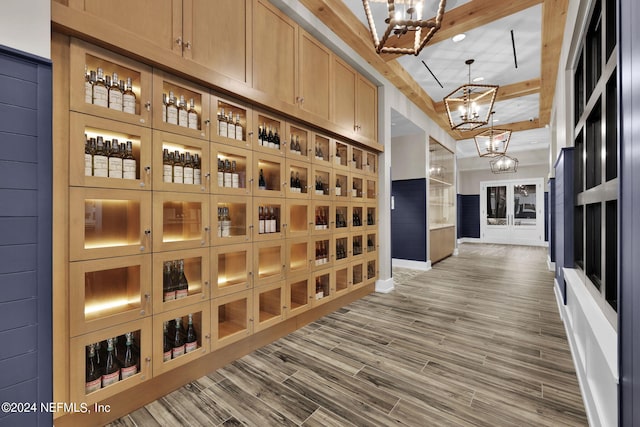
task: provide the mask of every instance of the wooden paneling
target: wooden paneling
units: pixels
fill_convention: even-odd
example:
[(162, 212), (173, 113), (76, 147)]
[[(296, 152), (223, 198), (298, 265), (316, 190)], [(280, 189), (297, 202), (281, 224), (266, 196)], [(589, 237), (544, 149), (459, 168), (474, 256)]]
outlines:
[(330, 74), (332, 62), (332, 55), (330, 51), (318, 41), (300, 28), (298, 70), (299, 81), (298, 102), (300, 107), (325, 119), (330, 120)]

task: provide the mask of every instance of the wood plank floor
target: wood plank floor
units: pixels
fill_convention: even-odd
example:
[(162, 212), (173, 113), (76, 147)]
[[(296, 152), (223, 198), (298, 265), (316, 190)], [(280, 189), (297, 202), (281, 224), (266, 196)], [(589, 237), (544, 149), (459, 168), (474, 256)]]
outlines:
[(293, 333), (114, 422), (110, 426), (345, 426), (580, 426), (588, 424), (563, 326), (557, 310), (552, 287), (553, 277), (546, 267), (546, 249), (533, 247), (462, 244), (459, 256), (445, 259), (428, 272), (394, 269), (395, 291), (389, 294), (372, 294)]

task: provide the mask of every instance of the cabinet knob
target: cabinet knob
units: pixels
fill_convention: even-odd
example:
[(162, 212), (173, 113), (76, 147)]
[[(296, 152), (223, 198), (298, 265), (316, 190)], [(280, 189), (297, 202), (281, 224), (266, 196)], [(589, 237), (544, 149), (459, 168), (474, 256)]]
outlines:
[(192, 46), (190, 41), (188, 41), (184, 43), (184, 49), (189, 50), (191, 49), (191, 45)]
[(145, 109), (146, 107), (147, 111), (151, 111), (151, 102), (149, 101), (148, 100), (145, 104)]
[(176, 45), (181, 47), (183, 42), (181, 37), (178, 37), (175, 41)]
[(204, 121), (205, 125), (209, 126), (210, 124), (210, 119), (205, 119)]

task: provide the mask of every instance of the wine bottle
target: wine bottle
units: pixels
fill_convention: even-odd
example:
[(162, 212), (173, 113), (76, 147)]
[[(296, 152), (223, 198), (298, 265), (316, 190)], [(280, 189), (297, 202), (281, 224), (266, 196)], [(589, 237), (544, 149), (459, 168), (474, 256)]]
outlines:
[(274, 144), (274, 149), (280, 150), (281, 142), (280, 138), (277, 127), (274, 132), (274, 138), (273, 136)]
[(172, 91), (170, 91), (167, 103), (166, 112), (167, 119), (167, 123), (175, 125), (178, 125), (178, 108), (176, 104), (176, 100)]
[(126, 149), (122, 163), (122, 169), (123, 167), (122, 176), (125, 179), (137, 179), (137, 164), (135, 159), (133, 155), (132, 141), (126, 141)]
[(340, 179), (338, 178), (336, 178), (335, 195), (337, 196), (341, 196), (341, 186)]
[(192, 158), (188, 150), (185, 154), (183, 154), (184, 158), (183, 175), (183, 180), (184, 184), (194, 184), (194, 170)]
[(222, 237), (222, 223), (223, 209), (222, 207), (218, 207), (217, 210), (217, 220), (218, 218), (217, 227), (217, 235), (218, 237)]
[(109, 153), (108, 162), (108, 176), (111, 178), (117, 178), (122, 179), (123, 175), (123, 159), (120, 153), (118, 140), (114, 138), (111, 143), (111, 149)]
[(198, 345), (197, 339), (197, 335), (195, 329), (193, 325), (193, 317), (192, 313), (189, 313), (188, 318), (188, 324), (185, 341), (185, 353), (188, 353), (197, 349)]
[(320, 277), (316, 277), (315, 294), (316, 300), (320, 300), (320, 299), (324, 298), (324, 290), (320, 280)]
[(182, 319), (178, 317), (174, 319), (175, 325), (175, 329), (172, 344), (172, 358), (174, 359), (184, 354), (185, 349), (184, 338), (184, 333), (182, 329), (181, 323)]
[(93, 101), (93, 82), (91, 78), (92, 74), (88, 71), (88, 68), (86, 64), (85, 67), (84, 75), (85, 83), (85, 103), (87, 103), (91, 104)]
[(369, 237), (368, 236), (367, 241), (368, 252), (371, 252), (375, 250), (375, 247), (373, 241), (371, 237)]
[(222, 214), (220, 222), (221, 232), (221, 237), (230, 237), (231, 221), (231, 219), (229, 215), (229, 208), (227, 207), (223, 207), (222, 210)]
[(197, 152), (194, 156), (194, 173), (193, 171), (194, 176), (193, 180), (195, 185), (200, 185), (202, 184), (201, 175), (201, 161), (198, 153)]
[(272, 233), (276, 233), (277, 231), (277, 219), (274, 208), (272, 205), (270, 208), (270, 232)]
[[(299, 176), (299, 172), (296, 172), (295, 176), (295, 180), (294, 180), (297, 194), (298, 193), (302, 193), (302, 184)], [(305, 193), (307, 192), (305, 191), (304, 191)]]
[(185, 274), (184, 267), (184, 260), (182, 259), (178, 261), (178, 272), (177, 277), (178, 277), (176, 289), (176, 299), (180, 299), (188, 296), (188, 282)]
[(162, 111), (162, 121), (165, 122), (167, 121), (167, 112), (168, 98), (166, 93), (163, 93), (162, 108), (161, 113)]
[(165, 262), (163, 266), (163, 301), (170, 301), (176, 299), (176, 292), (172, 276), (171, 266), (171, 262)]
[[(126, 87), (123, 93), (122, 100), (122, 110), (127, 113), (132, 114), (136, 114), (136, 96), (132, 88), (132, 79), (128, 76), (126, 83)], [(163, 121), (166, 121), (166, 108), (163, 115), (164, 119)], [(163, 94), (163, 98), (167, 95)]]
[(243, 128), (240, 121), (240, 113), (236, 114), (235, 131), (235, 139), (238, 140), (242, 141), (244, 137), (243, 132)]
[(191, 98), (189, 102), (188, 117), (187, 115), (188, 127), (191, 129), (198, 129), (198, 115), (193, 98)]
[(290, 147), (289, 149), (291, 153), (296, 153), (295, 144), (294, 134), (291, 134), (290, 137), (290, 144), (289, 142)]
[(296, 135), (295, 142), (295, 151), (298, 155), (302, 155), (301, 147), (300, 144), (299, 139), (299, 135)]
[(120, 377), (120, 367), (114, 352), (114, 345), (113, 338), (107, 338), (107, 352), (104, 370), (102, 377), (102, 387), (106, 387), (119, 381)]
[(178, 124), (179, 126), (187, 128), (188, 126), (188, 111), (185, 100), (184, 95), (180, 95), (180, 99), (178, 105)]
[(103, 107), (108, 108), (108, 89), (106, 85), (104, 79), (103, 70), (100, 66), (97, 69), (97, 79), (93, 87), (93, 104)]
[(98, 365), (96, 361), (96, 353), (94, 344), (91, 344), (87, 347), (89, 348), (89, 352), (86, 363), (85, 395), (100, 389), (101, 388), (102, 376)]
[(217, 161), (218, 165), (217, 172), (217, 176), (218, 188), (223, 188), (224, 186), (224, 162), (225, 161), (218, 157)]
[(265, 219), (263, 206), (259, 206), (259, 234), (264, 234), (265, 232)]
[(173, 182), (173, 162), (171, 161), (171, 157), (169, 152), (167, 148), (163, 148), (163, 182), (169, 183)]
[(271, 126), (269, 126), (269, 128), (267, 136), (267, 144), (268, 148), (272, 149), (275, 148), (275, 144), (273, 130)]
[(227, 119), (227, 137), (235, 139), (236, 137), (236, 127), (235, 122), (233, 119), (233, 112), (231, 111), (230, 110)]
[(103, 137), (98, 135), (97, 140), (97, 147), (95, 152), (93, 156), (93, 175), (99, 177), (108, 177), (108, 154), (105, 150)]
[(85, 169), (85, 176), (92, 176), (93, 174), (93, 154), (91, 144), (91, 140), (87, 138), (87, 136), (85, 133), (85, 159), (84, 163)]
[(224, 163), (224, 187), (231, 188), (232, 186), (232, 180), (231, 163), (229, 159), (226, 159)]
[(263, 146), (264, 144), (264, 135), (263, 126), (261, 125), (259, 125), (258, 136), (258, 142), (259, 146)]
[(224, 108), (221, 108), (221, 109), (218, 116), (218, 128), (219, 136), (226, 137), (224, 138), (228, 137), (228, 124), (226, 116), (224, 110)]
[(264, 176), (263, 169), (260, 169), (259, 173), (258, 188), (261, 190), (267, 190), (266, 183)]
[(109, 108), (118, 111), (123, 111), (123, 94), (119, 87), (119, 83), (118, 74), (114, 72), (112, 80), (111, 85), (108, 89), (108, 102)]
[(133, 332), (128, 332), (125, 334), (126, 338), (126, 345), (121, 372), (121, 379), (123, 380), (130, 377), (134, 375), (138, 372), (138, 355), (135, 354), (133, 347)]
[(290, 174), (290, 192), (296, 193), (297, 191), (297, 189), (295, 183), (295, 177), (293, 169)]
[(173, 167), (173, 182), (183, 184), (184, 165), (181, 160), (181, 156), (179, 150), (175, 150), (174, 160)]
[(169, 335), (168, 326), (168, 322), (166, 321), (164, 322), (163, 323), (163, 362), (166, 362), (172, 359), (172, 346), (171, 341)]
[(231, 187), (234, 188), (239, 188), (239, 175), (236, 170), (237, 166), (236, 161), (234, 160), (232, 161), (231, 162)]

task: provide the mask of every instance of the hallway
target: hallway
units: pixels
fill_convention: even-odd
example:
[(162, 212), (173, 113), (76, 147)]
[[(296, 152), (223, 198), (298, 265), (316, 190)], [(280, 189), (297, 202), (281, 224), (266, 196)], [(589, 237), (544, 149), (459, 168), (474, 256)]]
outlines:
[(459, 256), (445, 259), (428, 272), (394, 269), (395, 291), (389, 294), (372, 294), (218, 370), (114, 422), (110, 426), (194, 426), (198, 425), (299, 426), (427, 426), (431, 425), (496, 426), (588, 425), (562, 321), (558, 314), (552, 285), (554, 276), (546, 267), (546, 248), (535, 247), (462, 244)]

